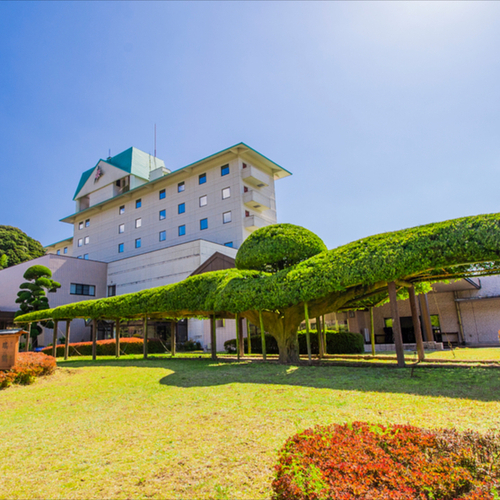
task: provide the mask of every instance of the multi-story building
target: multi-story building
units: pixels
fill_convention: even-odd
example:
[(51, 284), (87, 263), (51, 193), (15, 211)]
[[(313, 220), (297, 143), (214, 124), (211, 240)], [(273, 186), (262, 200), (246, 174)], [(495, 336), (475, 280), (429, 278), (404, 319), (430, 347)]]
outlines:
[[(162, 160), (134, 148), (100, 161), (92, 168), (83, 173), (74, 196), (76, 211), (61, 220), (73, 226), (73, 236), (46, 247), (47, 253), (58, 255), (70, 264), (65, 268), (84, 269), (78, 274), (72, 273), (67, 288), (69, 293), (60, 290), (57, 305), (87, 298), (117, 295), (178, 282), (199, 271), (201, 266), (211, 270), (230, 266), (241, 243), (256, 229), (277, 222), (274, 181), (290, 175), (288, 171), (245, 144), (241, 143), (171, 172)], [(209, 343), (209, 324), (198, 320), (189, 320), (179, 329), (182, 337), (198, 341), (206, 348)], [(223, 348), (223, 342), (234, 335), (234, 322), (220, 322), (217, 334), (219, 350)], [(79, 326), (72, 325), (72, 340), (90, 339), (90, 329), (81, 321)], [(19, 278), (14, 266), (1, 272), (0, 279)], [(80, 260), (103, 263), (98, 272), (93, 267), (76, 263)], [(102, 279), (105, 272), (106, 290), (104, 295), (95, 283)], [(168, 325), (153, 324), (154, 333), (164, 332)], [(4, 307), (12, 297), (0, 295), (0, 303)], [(52, 333), (48, 332), (40, 343), (49, 343)], [(54, 279), (66, 279), (55, 271)], [(50, 266), (52, 260), (42, 257), (46, 263)], [(11, 287), (14, 293), (19, 288)]]

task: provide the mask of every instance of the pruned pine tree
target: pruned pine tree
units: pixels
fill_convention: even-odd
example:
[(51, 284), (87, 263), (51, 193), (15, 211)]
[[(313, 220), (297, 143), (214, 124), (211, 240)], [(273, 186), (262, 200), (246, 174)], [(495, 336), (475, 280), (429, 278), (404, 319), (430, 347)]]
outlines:
[[(26, 313), (50, 309), (49, 301), (46, 295), (47, 292), (56, 292), (61, 285), (52, 279), (52, 272), (46, 266), (36, 265), (27, 269), (23, 276), (27, 281), (21, 284), (16, 301), (19, 305), (19, 309), (15, 315), (16, 317)], [(33, 348), (37, 346), (37, 337), (42, 331), (42, 326), (48, 328), (53, 328), (55, 324), (51, 321), (31, 322), (30, 337), (32, 340)]]

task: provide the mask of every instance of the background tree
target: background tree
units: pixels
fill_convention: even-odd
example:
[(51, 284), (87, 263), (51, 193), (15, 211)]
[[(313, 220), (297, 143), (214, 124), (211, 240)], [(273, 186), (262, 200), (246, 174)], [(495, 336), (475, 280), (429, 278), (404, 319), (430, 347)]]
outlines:
[(0, 270), (6, 268), (8, 265), (8, 256), (5, 254), (1, 255), (0, 256)]
[[(16, 312), (15, 317), (31, 312), (49, 309), (49, 302), (45, 292), (56, 292), (61, 285), (52, 279), (52, 273), (46, 266), (36, 265), (27, 269), (23, 276), (28, 281), (21, 284), (16, 301), (19, 305), (20, 309)], [(37, 337), (42, 331), (41, 326), (49, 328), (53, 328), (55, 324), (51, 321), (42, 321), (39, 326), (38, 322), (31, 323), (30, 336), (32, 340), (33, 347), (37, 347)]]
[(25, 234), (23, 231), (15, 227), (0, 225), (0, 255), (6, 255), (8, 259), (7, 265), (10, 267), (33, 259), (45, 255), (45, 251), (41, 243)]

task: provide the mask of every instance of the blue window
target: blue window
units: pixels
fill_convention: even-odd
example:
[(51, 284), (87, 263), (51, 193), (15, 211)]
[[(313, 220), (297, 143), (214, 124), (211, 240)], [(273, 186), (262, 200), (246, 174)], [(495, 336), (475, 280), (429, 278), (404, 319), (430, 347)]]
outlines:
[(206, 218), (200, 220), (200, 230), (203, 230), (208, 228), (208, 219)]
[(165, 199), (166, 195), (165, 189), (163, 189), (159, 191), (159, 199), (162, 200), (160, 199)]
[(182, 203), (178, 205), (178, 214), (186, 213), (185, 212), (185, 203)]
[(178, 235), (181, 236), (185, 235), (186, 233), (185, 225), (182, 225), (178, 227)]
[(199, 183), (200, 185), (206, 183), (207, 179), (206, 177), (206, 173), (204, 173), (199, 175)]
[(64, 247), (64, 249), (63, 253), (66, 254), (67, 254), (68, 248), (69, 247)]
[(124, 251), (124, 243), (120, 243), (118, 246), (118, 253), (123, 253)]
[(178, 184), (178, 192), (183, 192), (185, 189), (185, 185), (184, 181), (179, 183)]
[(233, 247), (233, 242), (228, 242), (224, 243), (224, 246), (229, 247), (233, 248), (231, 247)]
[(136, 209), (141, 207), (142, 205), (142, 201), (141, 199), (137, 199), (136, 202)]
[(160, 231), (159, 234), (159, 241), (162, 242), (160, 241), (165, 241), (166, 239), (166, 231), (164, 230), (165, 231)]
[(135, 241), (135, 248), (140, 248), (141, 246), (141, 238), (137, 238)]
[(60, 249), (58, 249), (56, 253), (58, 254), (56, 255), (60, 255), (61, 253)]
[(164, 209), (165, 210), (160, 210), (159, 215), (159, 220), (164, 220), (166, 217), (166, 210)]
[(90, 259), (89, 258), (89, 254), (84, 254), (83, 258), (86, 260)]
[(224, 176), (230, 174), (229, 165), (225, 165), (221, 167), (221, 176)]

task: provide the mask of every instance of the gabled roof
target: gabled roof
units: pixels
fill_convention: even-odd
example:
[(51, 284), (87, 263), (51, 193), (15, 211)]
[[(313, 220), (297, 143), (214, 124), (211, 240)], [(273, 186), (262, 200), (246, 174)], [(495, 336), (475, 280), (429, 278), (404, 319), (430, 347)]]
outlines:
[[(100, 159), (94, 167), (84, 172), (81, 177), (73, 199), (74, 201), (83, 187), (101, 161), (122, 170), (125, 172), (147, 180), (149, 180), (150, 167), (157, 168), (165, 166), (163, 161), (148, 154), (134, 147), (132, 147), (106, 160)], [(152, 160), (156, 165), (151, 165)]]
[(235, 268), (235, 259), (229, 256), (223, 254), (219, 252), (216, 252), (196, 269), (192, 272), (190, 276), (201, 274), (208, 272), (228, 269)]

